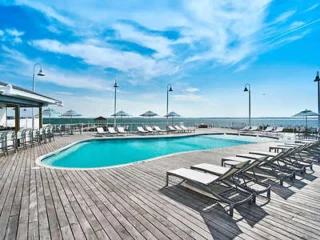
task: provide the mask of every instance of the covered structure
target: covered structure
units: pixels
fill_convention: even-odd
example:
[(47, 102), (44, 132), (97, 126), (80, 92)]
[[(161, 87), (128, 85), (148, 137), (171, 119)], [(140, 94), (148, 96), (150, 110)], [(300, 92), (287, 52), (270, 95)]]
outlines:
[[(42, 108), (51, 105), (57, 105), (62, 106), (62, 101), (43, 95), (34, 92), (29, 90), (0, 81), (0, 106), (4, 109), (9, 107), (15, 109), (15, 131), (17, 132), (20, 128), (20, 108), (39, 108), (39, 128), (43, 127), (42, 126)], [(7, 119), (6, 111), (2, 111), (0, 117), (3, 122), (3, 118)]]

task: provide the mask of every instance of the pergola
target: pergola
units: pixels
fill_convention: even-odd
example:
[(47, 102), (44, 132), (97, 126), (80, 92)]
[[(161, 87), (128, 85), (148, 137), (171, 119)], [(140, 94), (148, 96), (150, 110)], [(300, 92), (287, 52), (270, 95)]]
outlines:
[(43, 127), (42, 126), (42, 108), (51, 105), (62, 105), (62, 101), (51, 98), (20, 87), (9, 84), (10, 83), (0, 82), (0, 104), (3, 106), (13, 108), (15, 109), (15, 131), (17, 132), (20, 128), (20, 108), (39, 108), (39, 128)]

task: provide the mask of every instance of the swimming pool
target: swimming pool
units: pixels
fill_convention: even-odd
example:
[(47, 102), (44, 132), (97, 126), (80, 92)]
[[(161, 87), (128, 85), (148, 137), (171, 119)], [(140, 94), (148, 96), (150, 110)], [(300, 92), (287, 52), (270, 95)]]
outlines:
[(198, 135), (196, 136), (175, 137), (165, 138), (144, 138), (122, 139), (106, 139), (88, 140), (77, 143), (53, 154), (43, 157), (39, 161), (42, 165), (63, 168), (80, 168), (78, 169), (108, 167), (121, 165), (150, 159), (170, 154), (199, 150), (205, 150), (235, 146), (256, 142), (250, 137), (248, 141), (246, 137), (234, 139), (219, 135)]

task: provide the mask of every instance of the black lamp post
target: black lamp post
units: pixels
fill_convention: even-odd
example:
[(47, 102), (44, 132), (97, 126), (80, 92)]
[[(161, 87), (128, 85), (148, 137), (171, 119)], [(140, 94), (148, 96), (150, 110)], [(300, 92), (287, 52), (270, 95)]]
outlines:
[(115, 88), (114, 101), (114, 127), (116, 127), (116, 91), (119, 86), (118, 87), (117, 81), (115, 78), (115, 82), (113, 86)]
[(251, 129), (251, 87), (249, 83), (248, 83), (246, 84), (245, 85), (244, 92), (248, 92), (249, 94), (249, 125)]
[(169, 92), (172, 92), (173, 90), (171, 84), (169, 84), (171, 83), (167, 84), (167, 104), (166, 113), (167, 119), (167, 123), (166, 123), (168, 127), (168, 115), (169, 101)]
[[(318, 84), (318, 114), (320, 114), (320, 82), (319, 73), (317, 70), (316, 76), (314, 80), (314, 82), (317, 82)], [(320, 131), (320, 115), (318, 115), (318, 135)]]

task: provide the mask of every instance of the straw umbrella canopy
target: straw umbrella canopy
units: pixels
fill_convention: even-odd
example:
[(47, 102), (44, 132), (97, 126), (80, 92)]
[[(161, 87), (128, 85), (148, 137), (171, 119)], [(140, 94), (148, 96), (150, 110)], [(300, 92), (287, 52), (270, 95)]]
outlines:
[(126, 111), (120, 110), (122, 111), (118, 111), (117, 113), (110, 115), (112, 116), (119, 117), (117, 116), (121, 117), (121, 124), (122, 122), (122, 117), (127, 117), (131, 115), (125, 112)]
[(149, 111), (146, 112), (140, 115), (140, 116), (144, 117), (148, 117), (149, 119), (149, 123), (150, 125), (150, 121), (151, 117), (158, 116), (158, 114), (154, 112), (149, 110)]
[(101, 116), (98, 117), (93, 120), (98, 121), (103, 121), (107, 120), (105, 117)]
[(50, 122), (51, 117), (58, 117), (62, 114), (61, 113), (49, 107), (50, 108), (48, 108), (44, 110), (43, 109), (42, 115), (44, 116), (48, 116), (49, 118), (49, 124)]
[(72, 118), (74, 117), (81, 116), (83, 115), (79, 113), (71, 109), (61, 115), (61, 117), (70, 117), (71, 119), (71, 124), (72, 122)]
[(167, 117), (171, 117), (172, 119), (172, 125), (173, 123), (173, 118), (176, 117), (180, 117), (180, 115), (175, 112), (169, 112), (171, 113), (167, 113), (169, 114), (164, 116)]
[(306, 130), (307, 128), (307, 118), (313, 116), (318, 116), (319, 114), (307, 109), (304, 110), (292, 116), (293, 117), (305, 117), (306, 123)]

